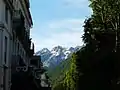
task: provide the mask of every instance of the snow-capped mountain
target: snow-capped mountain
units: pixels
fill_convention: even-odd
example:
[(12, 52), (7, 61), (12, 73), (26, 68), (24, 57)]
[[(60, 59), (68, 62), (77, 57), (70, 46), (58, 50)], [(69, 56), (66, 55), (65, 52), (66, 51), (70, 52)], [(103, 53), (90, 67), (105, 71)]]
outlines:
[(52, 54), (47, 48), (43, 48), (43, 49), (35, 53), (37, 54), (34, 55), (40, 55), (41, 57), (41, 61), (44, 63), (47, 59), (48, 61), (48, 59)]
[(67, 48), (65, 48), (61, 46), (57, 46), (55, 47), (51, 50), (49, 50), (46, 48), (44, 48), (36, 53), (35, 55), (40, 55), (41, 57), (41, 61), (42, 61), (44, 66), (49, 67), (53, 67), (59, 64), (64, 60), (65, 60), (72, 55), (72, 53), (77, 51), (80, 50), (81, 46), (78, 46), (74, 48), (73, 47)]

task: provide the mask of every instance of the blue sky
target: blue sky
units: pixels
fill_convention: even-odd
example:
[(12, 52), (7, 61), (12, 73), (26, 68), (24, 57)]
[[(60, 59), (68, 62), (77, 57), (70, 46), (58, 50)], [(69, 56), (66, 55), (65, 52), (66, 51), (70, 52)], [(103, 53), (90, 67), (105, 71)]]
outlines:
[(82, 27), (84, 23), (83, 23), (86, 17), (89, 17), (91, 13), (91, 9), (87, 6), (89, 5), (88, 0), (30, 0), (31, 6), (31, 11), (34, 24), (32, 29), (31, 30), (31, 35), (32, 39), (35, 44), (35, 51), (37, 51), (43, 48), (47, 48), (51, 49), (55, 46), (60, 45), (64, 47), (69, 47), (73, 46), (73, 47), (78, 45), (82, 45), (82, 43), (81, 36), (83, 32), (83, 28)]

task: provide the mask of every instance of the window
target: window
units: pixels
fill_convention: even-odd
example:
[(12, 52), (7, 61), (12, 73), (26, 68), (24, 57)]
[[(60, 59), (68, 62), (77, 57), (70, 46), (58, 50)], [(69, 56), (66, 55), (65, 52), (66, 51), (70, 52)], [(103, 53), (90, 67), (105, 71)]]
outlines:
[(7, 37), (5, 35), (5, 41), (4, 54), (4, 62), (6, 65), (7, 57)]
[(8, 25), (8, 7), (6, 5), (5, 10), (5, 20)]

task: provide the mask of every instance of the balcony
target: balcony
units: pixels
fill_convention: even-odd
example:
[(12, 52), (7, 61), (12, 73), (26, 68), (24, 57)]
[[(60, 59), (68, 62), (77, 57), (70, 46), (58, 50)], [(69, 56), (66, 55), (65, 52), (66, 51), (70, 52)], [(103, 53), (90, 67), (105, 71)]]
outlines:
[(29, 52), (31, 44), (31, 40), (27, 34), (26, 30), (25, 33), (24, 31), (25, 35), (23, 37), (22, 43), (24, 48), (26, 52)]
[(29, 37), (29, 36), (26, 31), (25, 28), (24, 24), (25, 26), (24, 17), (25, 16), (23, 16), (21, 11), (19, 10), (15, 10), (13, 16), (13, 28), (16, 34), (16, 35), (21, 43), (22, 43), (23, 47), (25, 50), (25, 51), (29, 53), (30, 52), (31, 40)]
[(41, 67), (40, 64), (41, 59), (40, 61), (40, 56), (33, 56), (30, 61), (30, 64), (34, 66), (39, 69)]
[(21, 26), (24, 27), (24, 16), (22, 14), (21, 10), (14, 10), (13, 15), (13, 28), (16, 29), (20, 28)]
[(21, 41), (24, 39), (25, 33), (24, 18), (24, 16), (23, 16), (21, 11), (19, 10), (15, 10), (13, 14), (13, 28), (16, 34), (16, 35), (19, 39)]
[(26, 66), (24, 61), (20, 55), (13, 55), (12, 62), (12, 66), (16, 67), (19, 66)]
[(11, 65), (12, 73), (15, 73), (16, 72), (18, 67), (22, 67), (24, 69), (26, 66), (25, 62), (20, 55), (13, 55), (12, 58), (11, 62), (12, 61)]
[[(34, 45), (31, 41), (31, 40), (27, 35), (26, 37), (27, 33), (24, 37), (23, 42), (22, 43), (24, 48), (27, 53), (28, 56), (31, 57), (33, 56), (34, 52)], [(32, 44), (32, 49), (31, 47)]]

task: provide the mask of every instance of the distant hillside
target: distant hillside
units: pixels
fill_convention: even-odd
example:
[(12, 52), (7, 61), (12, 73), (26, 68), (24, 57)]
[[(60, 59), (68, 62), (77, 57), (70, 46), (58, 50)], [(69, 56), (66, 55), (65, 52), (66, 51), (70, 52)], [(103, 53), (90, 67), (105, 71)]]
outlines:
[(65, 60), (59, 64), (59, 65), (54, 68), (48, 70), (48, 74), (50, 78), (54, 83), (55, 80), (56, 82), (59, 77), (59, 80), (62, 80), (64, 76), (64, 73), (69, 70), (70, 66), (70, 62), (71, 62), (70, 58), (66, 60)]
[(61, 81), (62, 79), (63, 81), (64, 75), (70, 68), (71, 62), (71, 58), (73, 57), (71, 57), (73, 53), (78, 51), (83, 47), (81, 46), (66, 48), (65, 48), (61, 46), (57, 46), (55, 47), (51, 50), (49, 50), (46, 48), (44, 48), (36, 53), (36, 55), (40, 55), (41, 56), (41, 60), (43, 63), (44, 67), (47, 71), (49, 77), (52, 81), (52, 83), (56, 83)]

